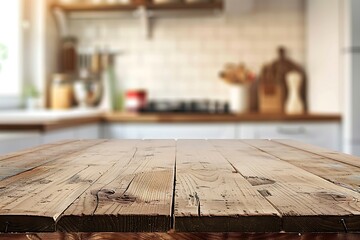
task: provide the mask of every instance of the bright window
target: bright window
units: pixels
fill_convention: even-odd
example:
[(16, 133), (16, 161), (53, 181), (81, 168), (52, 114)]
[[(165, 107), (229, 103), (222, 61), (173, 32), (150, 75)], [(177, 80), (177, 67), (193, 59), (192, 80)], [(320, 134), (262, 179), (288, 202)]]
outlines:
[(0, 0), (0, 96), (19, 96), (21, 89), (21, 50), (21, 0)]

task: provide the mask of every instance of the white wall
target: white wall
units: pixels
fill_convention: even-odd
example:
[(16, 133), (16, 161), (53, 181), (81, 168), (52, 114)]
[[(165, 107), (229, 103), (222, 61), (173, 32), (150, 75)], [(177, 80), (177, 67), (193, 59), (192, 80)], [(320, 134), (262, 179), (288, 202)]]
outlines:
[(343, 74), (345, 82), (344, 86), (344, 115), (343, 134), (344, 152), (359, 156), (360, 156), (360, 97), (359, 93), (360, 87), (360, 53), (359, 49), (360, 45), (360, 30), (359, 26), (360, 20), (360, 1), (356, 0), (342, 0), (343, 8), (343, 13), (342, 17), (343, 31), (342, 38), (343, 36), (342, 51), (342, 60), (344, 63)]
[(307, 70), (309, 77), (309, 86), (308, 93), (311, 112), (342, 113), (342, 94), (344, 81), (341, 76), (341, 68), (342, 64), (340, 59), (341, 49), (340, 50), (341, 33), (340, 22), (341, 0), (307, 0), (306, 8), (307, 12), (306, 17), (307, 26), (306, 31), (306, 54)]
[(253, 12), (234, 18), (226, 20), (222, 17), (217, 16), (184, 18), (175, 17), (155, 19), (152, 39), (148, 40), (143, 37), (138, 19), (87, 20), (71, 20), (71, 32), (80, 39), (80, 45), (84, 47), (101, 47), (110, 46), (122, 52), (117, 61), (117, 71), (119, 80), (124, 88), (145, 88), (149, 90), (151, 98), (186, 99), (212, 98), (222, 100), (228, 100), (228, 86), (218, 79), (219, 72), (227, 62), (244, 62), (255, 71), (259, 72), (264, 63), (274, 59), (277, 47), (282, 44), (289, 48), (291, 58), (303, 64), (305, 63), (305, 8), (303, 0), (254, 0), (254, 8)]

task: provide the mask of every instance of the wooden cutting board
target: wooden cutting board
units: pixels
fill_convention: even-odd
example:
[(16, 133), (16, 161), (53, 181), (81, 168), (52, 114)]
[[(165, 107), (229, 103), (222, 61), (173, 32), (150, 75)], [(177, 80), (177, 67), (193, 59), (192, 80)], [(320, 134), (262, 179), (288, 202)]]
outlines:
[(307, 95), (306, 91), (307, 87), (307, 81), (305, 72), (303, 68), (288, 57), (285, 48), (281, 47), (278, 50), (278, 58), (271, 63), (264, 66), (261, 73), (258, 86), (259, 110), (262, 113), (283, 113), (286, 100), (288, 96), (288, 88), (286, 82), (286, 77), (288, 73), (294, 71), (299, 73), (302, 77), (302, 83), (300, 91), (301, 93), (301, 99), (304, 104), (305, 110), (306, 112), (307, 108)]

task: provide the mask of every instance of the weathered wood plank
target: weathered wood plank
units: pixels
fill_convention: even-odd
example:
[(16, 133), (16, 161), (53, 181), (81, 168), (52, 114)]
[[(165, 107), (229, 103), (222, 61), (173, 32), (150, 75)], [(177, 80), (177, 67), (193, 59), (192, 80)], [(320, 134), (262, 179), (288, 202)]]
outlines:
[[(279, 143), (275, 141), (263, 140), (244, 140), (244, 142), (257, 148), (271, 155), (294, 165), (318, 176), (328, 181), (340, 186), (344, 187), (360, 193), (360, 168), (346, 163), (329, 158), (293, 147)], [(359, 157), (358, 161), (360, 161)]]
[[(115, 141), (103, 142), (95, 146), (93, 141), (88, 141), (92, 146), (84, 145), (77, 143), (78, 148), (84, 150), (79, 152), (75, 152), (76, 146), (62, 149), (62, 150), (69, 149), (73, 154), (64, 154), (56, 156), (52, 153), (46, 152), (46, 162), (40, 166), (0, 181), (0, 231), (18, 232), (35, 231), (55, 231), (55, 224), (59, 217), (70, 205), (74, 201), (104, 173), (110, 169), (116, 162), (122, 160), (123, 155), (134, 149), (131, 141), (125, 146), (118, 146), (119, 143)], [(101, 151), (97, 154), (91, 149), (100, 150), (100, 145), (107, 149), (106, 153), (102, 153)], [(104, 162), (104, 154), (108, 156)], [(31, 159), (34, 164), (36, 164), (35, 160)], [(100, 164), (93, 164), (98, 161)], [(23, 161), (28, 160), (25, 157)]]
[(282, 214), (283, 230), (289, 232), (327, 232), (345, 231), (345, 226), (350, 231), (360, 231), (360, 194), (342, 187), (340, 187), (302, 169), (283, 161), (241, 141), (234, 140), (224, 141), (215, 141), (211, 141), (214, 145), (222, 154), (252, 185), (257, 186), (258, 191)]
[(60, 141), (52, 143), (40, 145), (36, 147), (29, 148), (15, 152), (5, 154), (0, 156), (0, 161), (4, 160), (5, 159), (12, 158), (18, 156), (23, 155), (27, 153), (34, 152), (42, 150), (55, 146), (62, 145), (70, 143), (74, 143), (78, 141), (79, 140), (62, 140), (64, 141)]
[(271, 206), (267, 200), (247, 181), (239, 174), (235, 170), (217, 150), (206, 141), (202, 140), (196, 140), (188, 141), (180, 140), (177, 143), (176, 168), (176, 182), (175, 211), (174, 215), (175, 219), (175, 231), (207, 232), (211, 231), (216, 232), (275, 232), (280, 231), (280, 219), (277, 210)]
[(136, 140), (100, 140), (102, 141), (95, 144), (68, 155), (63, 156), (55, 159), (44, 164), (44, 165), (49, 166), (57, 166), (70, 165), (74, 166), (83, 165), (95, 166), (96, 165), (114, 165), (115, 163), (122, 162), (126, 163), (128, 156), (133, 154), (136, 149), (136, 144), (140, 141)]
[(20, 173), (28, 170), (28, 168), (20, 168), (4, 167), (0, 167), (0, 182), (3, 179), (13, 176)]
[[(177, 142), (164, 140), (150, 141), (132, 140), (97, 140), (87, 141), (63, 142), (28, 150), (0, 159), (0, 232), (83, 231), (124, 231), (135, 232), (168, 231), (173, 225), (177, 231), (225, 232), (232, 231), (240, 232), (291, 231), (299, 232), (346, 231), (360, 231), (360, 194), (356, 192), (359, 184), (357, 177), (360, 173), (355, 158), (314, 148), (299, 145), (289, 146), (285, 143), (262, 140), (236, 141), (212, 141), (198, 140)], [(137, 234), (138, 237), (150, 236), (169, 238), (179, 236), (168, 234)], [(173, 203), (175, 171), (176, 160), (176, 197)], [(203, 235), (184, 235), (193, 239), (202, 239)], [(77, 237), (94, 236), (89, 233), (77, 235)], [(224, 235), (206, 235), (207, 237), (223, 237)], [(176, 217), (172, 226), (172, 216)], [(106, 235), (98, 234), (100, 239)]]
[(5, 240), (54, 240), (62, 239), (63, 240), (140, 240), (147, 240), (151, 239), (156, 240), (236, 240), (240, 239), (259, 240), (267, 239), (286, 240), (311, 240), (315, 239), (322, 240), (357, 240), (360, 238), (360, 234), (320, 233), (308, 233), (304, 234), (292, 233), (40, 233), (36, 234), (0, 234), (0, 239)]
[(59, 231), (94, 231), (109, 232), (111, 231), (122, 232), (126, 231), (133, 232), (169, 231), (171, 227), (171, 217), (173, 194), (175, 159), (175, 141), (164, 140), (140, 141), (136, 144), (136, 151), (125, 157), (125, 156), (118, 162), (78, 199), (68, 208), (57, 224)]
[(67, 167), (39, 167), (7, 179), (0, 182), (0, 231), (9, 232), (44, 231), (55, 231), (55, 223), (59, 215), (79, 196), (83, 193), (84, 189), (88, 188), (104, 171), (105, 167), (72, 166), (71, 168)]
[(55, 144), (47, 146), (46, 148), (35, 151), (29, 151), (19, 155), (15, 153), (13, 157), (6, 158), (0, 161), (0, 167), (31, 169), (42, 165), (58, 159), (62, 159), (66, 157), (70, 157), (77, 154), (81, 151), (86, 151), (91, 147), (102, 143), (106, 140), (80, 140), (75, 142), (70, 142), (63, 144), (59, 145)]
[(10, 154), (0, 157), (0, 180), (30, 170), (34, 168), (53, 161), (59, 159), (61, 159), (66, 156), (72, 156), (77, 153), (85, 150), (97, 144), (104, 142), (106, 140), (92, 140), (88, 141), (72, 140), (68, 140), (59, 142), (43, 145), (30, 149), (28, 149)]
[(320, 147), (311, 145), (304, 143), (292, 140), (273, 140), (275, 141), (282, 144), (297, 148), (301, 150), (310, 152), (323, 157), (331, 159), (351, 165), (358, 167), (360, 167), (360, 159), (359, 157), (346, 154), (334, 151)]

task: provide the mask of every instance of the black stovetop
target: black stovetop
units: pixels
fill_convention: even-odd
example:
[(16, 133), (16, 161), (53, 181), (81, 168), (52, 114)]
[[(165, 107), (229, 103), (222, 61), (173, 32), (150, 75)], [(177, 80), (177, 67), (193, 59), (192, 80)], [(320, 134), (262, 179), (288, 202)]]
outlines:
[(229, 105), (227, 102), (215, 101), (203, 100), (201, 101), (149, 101), (146, 105), (141, 111), (143, 113), (193, 113), (214, 114), (226, 114), (230, 113), (229, 110)]

